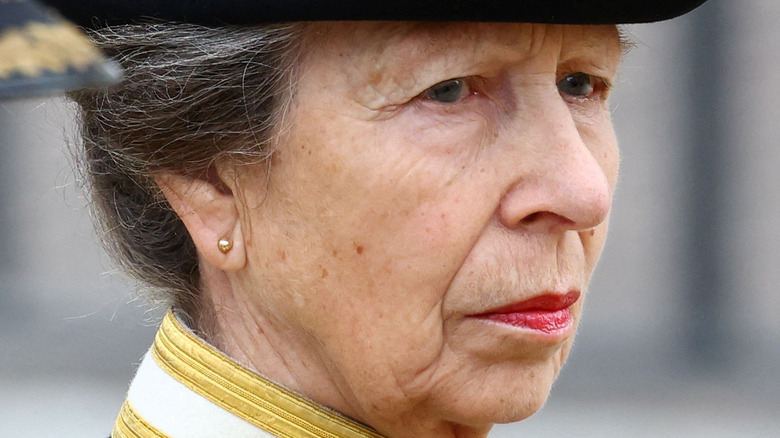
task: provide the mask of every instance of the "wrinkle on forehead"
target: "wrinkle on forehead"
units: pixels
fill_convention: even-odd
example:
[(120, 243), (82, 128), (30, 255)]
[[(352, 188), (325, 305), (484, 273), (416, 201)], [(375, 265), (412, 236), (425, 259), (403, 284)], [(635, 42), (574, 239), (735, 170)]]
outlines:
[[(316, 74), (326, 74), (321, 68), (325, 67), (327, 74), (339, 74), (350, 86), (349, 91), (360, 105), (372, 109), (401, 104), (439, 81), (488, 72), (507, 65), (519, 64), (542, 55), (550, 57), (576, 56), (580, 52), (613, 52), (609, 47), (615, 46), (620, 57), (620, 40), (615, 26), (571, 26), (519, 23), (441, 23), (419, 22), (324, 22), (312, 24), (308, 29), (303, 59)], [(337, 65), (318, 64), (326, 59), (338, 59)]]
[[(488, 44), (507, 47), (522, 51), (529, 51), (533, 45), (533, 40), (544, 34), (544, 25), (512, 23), (472, 23), (398, 22), (315, 22), (310, 29), (310, 34), (318, 43), (343, 48), (345, 43), (356, 55), (371, 58), (383, 57), (389, 53), (399, 51), (417, 56), (430, 56), (452, 47), (461, 47), (465, 44)], [(412, 53), (406, 52), (411, 49)]]
[(608, 25), (600, 26), (575, 26), (565, 26), (565, 31), (566, 35), (561, 44), (561, 58), (565, 59), (580, 56), (605, 56), (609, 59), (620, 59), (623, 53), (628, 50), (627, 45), (630, 44), (621, 34), (617, 27)]

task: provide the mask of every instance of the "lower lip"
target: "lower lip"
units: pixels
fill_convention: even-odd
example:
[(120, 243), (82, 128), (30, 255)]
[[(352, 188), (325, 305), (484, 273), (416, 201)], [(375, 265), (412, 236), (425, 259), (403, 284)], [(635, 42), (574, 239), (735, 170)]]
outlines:
[(573, 325), (573, 320), (570, 308), (560, 309), (561, 310), (549, 311), (537, 310), (512, 313), (492, 314), (480, 317), (486, 320), (552, 335), (565, 333), (570, 330)]
[(484, 314), (474, 316), (484, 321), (490, 321), (501, 325), (519, 328), (539, 334), (546, 337), (551, 336), (556, 337), (569, 335), (574, 327), (573, 314), (570, 307), (580, 299), (580, 291), (573, 290), (565, 294), (546, 294)]

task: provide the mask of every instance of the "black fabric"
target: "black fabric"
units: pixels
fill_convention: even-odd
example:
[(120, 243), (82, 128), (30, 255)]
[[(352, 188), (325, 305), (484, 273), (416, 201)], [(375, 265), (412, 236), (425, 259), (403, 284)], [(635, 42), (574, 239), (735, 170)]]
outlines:
[(394, 20), (531, 22), (573, 24), (598, 24), (652, 22), (672, 18), (694, 9), (707, 0), (466, 0), (231, 0), (46, 0), (65, 16), (82, 26), (89, 27), (124, 24), (149, 18), (209, 25), (235, 24), (239, 25), (293, 21), (348, 20)]
[(45, 9), (33, 1), (26, 0), (6, 1), (0, 0), (0, 32), (4, 31), (8, 28), (13, 27), (22, 27), (29, 24), (36, 23), (53, 23), (57, 21), (57, 17), (52, 15)]

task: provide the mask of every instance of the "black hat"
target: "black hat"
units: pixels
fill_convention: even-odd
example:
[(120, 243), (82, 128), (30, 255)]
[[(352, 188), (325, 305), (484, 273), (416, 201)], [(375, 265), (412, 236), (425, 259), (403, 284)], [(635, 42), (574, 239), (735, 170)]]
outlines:
[(32, 0), (0, 0), (0, 98), (13, 98), (47, 94), (51, 92), (112, 83), (121, 78), (121, 71), (117, 65), (106, 60), (98, 49), (94, 47), (78, 28), (47, 10)]
[(130, 23), (150, 18), (159, 20), (185, 22), (207, 25), (243, 25), (276, 22), (338, 20), (386, 20), (527, 22), (573, 24), (611, 24), (661, 21), (684, 14), (702, 4), (705, 0), (453, 0), (71, 0), (46, 0), (50, 4), (56, 7), (68, 18), (85, 27), (97, 27)]

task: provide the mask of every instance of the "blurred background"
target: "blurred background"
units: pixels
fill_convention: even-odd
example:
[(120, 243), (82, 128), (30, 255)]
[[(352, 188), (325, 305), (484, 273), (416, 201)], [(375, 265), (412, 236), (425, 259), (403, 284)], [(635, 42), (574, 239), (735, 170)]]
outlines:
[[(490, 437), (540, 436), (571, 437), (763, 437), (780, 435), (780, 292), (774, 289), (780, 285), (780, 100), (776, 97), (775, 78), (780, 67), (780, 3), (773, 0), (711, 1), (693, 14), (669, 22), (625, 28), (636, 46), (626, 58), (612, 105), (622, 152), (622, 167), (607, 247), (592, 284), (576, 346), (544, 409), (520, 424), (497, 427)], [(0, 238), (0, 363), (0, 437), (106, 437), (140, 358), (151, 343), (160, 312), (148, 310), (134, 298), (134, 286), (113, 268), (99, 247), (65, 141), (75, 135), (72, 113), (65, 102), (55, 98), (0, 101)]]

